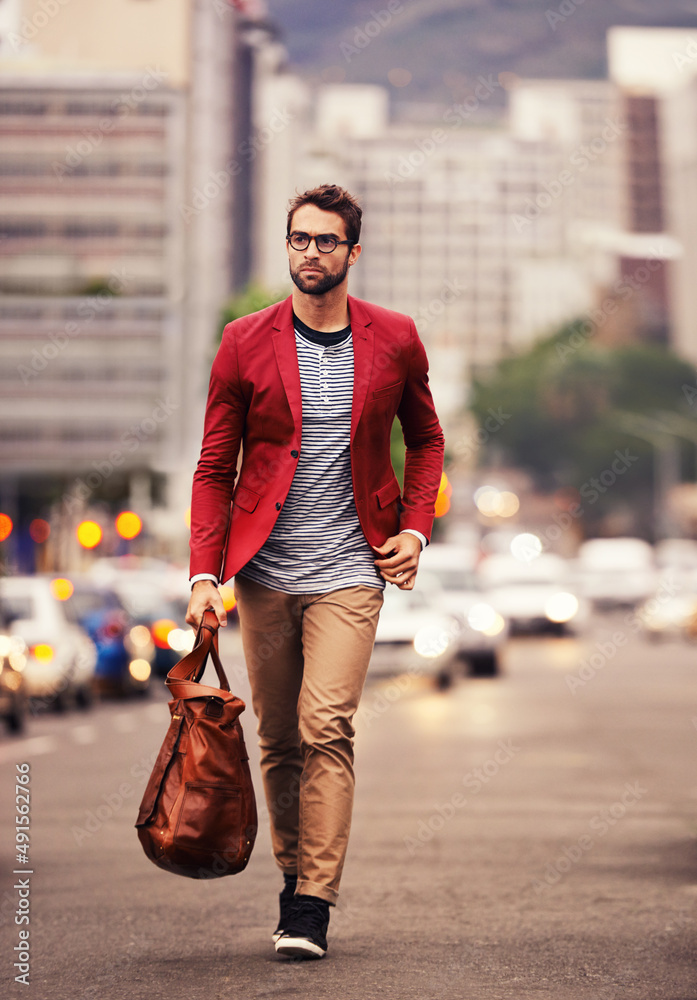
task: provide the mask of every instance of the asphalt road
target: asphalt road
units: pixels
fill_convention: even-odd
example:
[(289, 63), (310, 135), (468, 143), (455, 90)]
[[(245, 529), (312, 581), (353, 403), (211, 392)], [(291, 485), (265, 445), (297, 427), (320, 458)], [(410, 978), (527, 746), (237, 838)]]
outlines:
[[(100, 704), (90, 712), (35, 718), (23, 739), (0, 738), (2, 994), (39, 1000), (211, 1000), (303, 997), (309, 1000), (502, 1000), (538, 997), (559, 1000), (695, 1000), (697, 994), (696, 940), (697, 833), (697, 649), (674, 642), (648, 647), (621, 616), (596, 622), (584, 639), (520, 639), (510, 643), (500, 679), (462, 680), (438, 693), (421, 673), (369, 681), (357, 721), (357, 792), (352, 836), (339, 905), (332, 912), (327, 959), (297, 964), (276, 957), (270, 940), (280, 887), (264, 823), (247, 872), (214, 882), (198, 883), (160, 872), (143, 855), (133, 824), (153, 756), (169, 722), (164, 693), (142, 702)], [(16, 861), (14, 811), (17, 764), (30, 764), (31, 838), (29, 867)], [(227, 635), (221, 650), (235, 689), (245, 698), (247, 688), (235, 635)], [(21, 930), (29, 931), (29, 985), (15, 982), (16, 968)], [(249, 745), (255, 745), (250, 709), (242, 716)], [(24, 914), (28, 897), (29, 923), (15, 924), (15, 913)], [(260, 796), (256, 752), (252, 769)]]

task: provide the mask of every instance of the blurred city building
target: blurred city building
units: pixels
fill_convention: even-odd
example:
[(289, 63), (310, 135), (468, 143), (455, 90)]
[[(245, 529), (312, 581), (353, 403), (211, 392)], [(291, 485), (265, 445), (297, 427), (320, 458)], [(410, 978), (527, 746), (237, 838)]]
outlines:
[(648, 336), (668, 342), (682, 356), (697, 363), (697, 339), (694, 322), (697, 299), (695, 276), (697, 269), (697, 36), (693, 30), (616, 27), (608, 32), (609, 73), (622, 95), (622, 112), (629, 126), (624, 149), (623, 193), (625, 198), (623, 239), (618, 247), (622, 272), (640, 269), (651, 276), (636, 289), (635, 302)]
[[(405, 106), (395, 115), (384, 87), (305, 80), (288, 68), (286, 52), (261, 0), (0, 0), (0, 508), (17, 526), (4, 551), (31, 569), (30, 520), (50, 515), (63, 561), (78, 558), (74, 524), (101, 505), (131, 505), (143, 518), (151, 551), (184, 557), (191, 477), (200, 441), (207, 380), (224, 300), (252, 282), (279, 294), (290, 290), (284, 236), (288, 197), (318, 183), (338, 182), (356, 193), (364, 208), (363, 257), (352, 273), (351, 293), (413, 316), (428, 348), (435, 397), (465, 476), (476, 465), (476, 432), (464, 410), (470, 378), (576, 317), (587, 316), (593, 335), (610, 343), (644, 339), (665, 343), (697, 362), (693, 322), (697, 301), (697, 42), (692, 31), (613, 27), (608, 36), (609, 80), (583, 81), (481, 76), (450, 107)], [(502, 89), (508, 98), (505, 116), (498, 109)]]
[(201, 0), (103, 0), (50, 5), (32, 0), (4, 0), (0, 25), (0, 342), (2, 353), (2, 391), (0, 395), (0, 509), (11, 516), (17, 528), (6, 544), (22, 562), (28, 522), (52, 506), (53, 528), (73, 535), (76, 521), (98, 502), (136, 505), (151, 535), (170, 554), (185, 555), (191, 475), (199, 446), (205, 393), (221, 307), (234, 279), (231, 151), (236, 118), (235, 57), (239, 19), (230, 3)]
[[(641, 339), (666, 343), (688, 358), (697, 358), (697, 339), (690, 330), (695, 303), (697, 172), (697, 41), (688, 30), (612, 28), (608, 38), (610, 79), (595, 81), (521, 79), (509, 73), (474, 81), (469, 95), (459, 103), (391, 118), (387, 92), (378, 86), (302, 82), (289, 74), (281, 59), (262, 64), (257, 81), (259, 128), (282, 96), (292, 111), (292, 121), (282, 138), (262, 150), (255, 197), (261, 207), (254, 277), (269, 288), (277, 288), (287, 278), (287, 261), (277, 234), (285, 218), (286, 191), (334, 179), (355, 191), (365, 209), (363, 257), (352, 273), (352, 293), (413, 315), (428, 347), (435, 390), (445, 417), (461, 410), (471, 375), (578, 317), (588, 316), (598, 338), (611, 343)], [(507, 90), (508, 112), (506, 118), (482, 117), (493, 92)]]
[[(335, 179), (355, 192), (364, 208), (363, 257), (352, 273), (352, 292), (358, 296), (412, 315), (428, 347), (433, 383), (443, 412), (454, 417), (462, 408), (471, 375), (595, 305), (599, 289), (616, 278), (614, 258), (592, 234), (599, 228), (619, 228), (620, 136), (617, 89), (607, 82), (512, 82), (509, 120), (494, 128), (467, 124), (469, 110), (487, 97), (494, 84), (484, 79), (472, 103), (444, 109), (426, 125), (390, 121), (387, 92), (375, 86), (328, 85), (320, 88), (314, 101), (296, 95), (295, 159), (284, 163), (296, 175), (277, 185), (278, 166), (270, 167), (275, 181), (258, 194), (275, 226), (261, 229), (268, 247), (259, 257), (259, 281), (275, 288), (288, 269), (277, 233), (281, 221), (282, 199), (271, 209), (276, 192)], [(273, 77), (262, 83), (262, 91), (273, 92), (279, 84)], [(266, 158), (279, 164), (275, 145)]]

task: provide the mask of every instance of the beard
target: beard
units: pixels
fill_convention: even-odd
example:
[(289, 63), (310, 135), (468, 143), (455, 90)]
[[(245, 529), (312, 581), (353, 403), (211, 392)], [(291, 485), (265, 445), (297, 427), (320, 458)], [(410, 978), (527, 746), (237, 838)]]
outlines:
[(325, 273), (320, 277), (313, 276), (308, 279), (302, 272), (302, 266), (293, 271), (292, 266), (289, 266), (290, 274), (291, 278), (294, 283), (303, 293), (311, 295), (322, 295), (329, 291), (344, 281), (349, 269), (348, 254), (343, 267), (339, 272), (333, 274)]

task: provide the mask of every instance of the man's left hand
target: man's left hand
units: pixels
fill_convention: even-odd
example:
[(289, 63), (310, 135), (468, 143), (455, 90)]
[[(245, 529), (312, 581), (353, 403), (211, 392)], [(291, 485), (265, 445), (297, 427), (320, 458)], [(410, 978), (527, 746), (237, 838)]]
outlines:
[(416, 536), (408, 532), (404, 532), (387, 539), (383, 545), (373, 549), (383, 558), (375, 559), (375, 565), (385, 581), (394, 584), (400, 589), (408, 590), (413, 589), (416, 577), (421, 549), (421, 542)]

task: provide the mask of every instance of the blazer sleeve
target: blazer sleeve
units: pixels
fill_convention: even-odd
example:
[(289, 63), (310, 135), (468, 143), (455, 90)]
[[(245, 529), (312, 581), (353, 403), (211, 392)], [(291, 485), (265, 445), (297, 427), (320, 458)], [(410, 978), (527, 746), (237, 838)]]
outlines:
[(237, 470), (237, 463), (244, 432), (248, 405), (241, 388), (237, 347), (232, 324), (226, 327), (212, 367), (206, 409), (202, 445), (199, 460), (193, 478), (190, 544), (190, 577), (207, 572), (220, 579), (229, 525), (232, 498)]
[(408, 373), (397, 415), (401, 424), (406, 448), (400, 531), (410, 527), (421, 532), (430, 540), (435, 512), (435, 503), (441, 480), (444, 455), (444, 436), (436, 412), (429, 385), (427, 356), (414, 324), (411, 320), (411, 349)]

